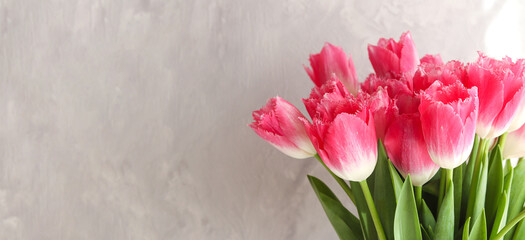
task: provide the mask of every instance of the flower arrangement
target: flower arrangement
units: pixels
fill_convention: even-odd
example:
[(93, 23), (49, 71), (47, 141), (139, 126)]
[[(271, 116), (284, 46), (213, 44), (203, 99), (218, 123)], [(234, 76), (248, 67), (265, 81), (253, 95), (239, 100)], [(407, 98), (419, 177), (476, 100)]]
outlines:
[(327, 169), (357, 208), (358, 216), (354, 215), (344, 207), (340, 199), (319, 179), (312, 176), (308, 178), (327, 216), (340, 239), (468, 239), (525, 240), (524, 216), (525, 190), (523, 184), (525, 177), (525, 59), (514, 61), (507, 57), (499, 61), (480, 53), (476, 62), (464, 63), (457, 61), (443, 62), (439, 55), (429, 55), (419, 58), (410, 33), (406, 31), (398, 41), (391, 39), (380, 39), (377, 44), (368, 46), (369, 58), (375, 72), (369, 75), (363, 83), (359, 83), (352, 59), (339, 47), (326, 43), (321, 52), (310, 56), (310, 67), (304, 68), (315, 85), (310, 94), (303, 102), (311, 119), (307, 119), (296, 107), (280, 97), (271, 98), (263, 108), (253, 112), (254, 121), (250, 126), (259, 136), (288, 156), (299, 159), (314, 157)]

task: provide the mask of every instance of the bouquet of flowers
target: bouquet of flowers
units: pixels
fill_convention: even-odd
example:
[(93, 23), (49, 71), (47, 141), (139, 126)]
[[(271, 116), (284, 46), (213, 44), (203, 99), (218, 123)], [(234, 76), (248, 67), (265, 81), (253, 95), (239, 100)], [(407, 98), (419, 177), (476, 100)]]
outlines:
[(514, 61), (507, 57), (499, 60), (488, 57), (481, 53), (475, 62), (465, 63), (458, 61), (443, 62), (439, 55), (426, 55), (420, 60), (411, 36), (408, 32), (401, 35), (400, 40), (380, 39), (377, 44), (368, 46), (369, 58), (375, 72), (369, 75), (363, 83), (359, 83), (352, 60), (339, 47), (326, 43), (321, 52), (310, 56), (311, 68), (305, 67), (307, 73), (315, 85), (310, 94), (303, 102), (311, 119), (306, 118), (296, 107), (280, 97), (271, 98), (263, 108), (253, 112), (254, 121), (250, 126), (259, 136), (288, 156), (300, 159), (314, 157), (327, 169), (357, 209), (358, 217), (346, 209), (339, 198), (319, 179), (312, 176), (308, 178), (327, 216), (340, 239), (394, 239), (405, 240), (428, 239), (492, 239), (525, 240), (524, 211), (525, 189), (522, 185), (525, 181), (525, 119), (525, 59)]

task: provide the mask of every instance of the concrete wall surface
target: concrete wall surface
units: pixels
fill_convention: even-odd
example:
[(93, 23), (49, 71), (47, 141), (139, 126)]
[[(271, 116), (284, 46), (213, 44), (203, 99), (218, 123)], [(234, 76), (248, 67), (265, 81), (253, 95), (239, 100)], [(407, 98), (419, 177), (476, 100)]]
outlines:
[(268, 1), (246, 0), (48, 0), (0, 0), (0, 239), (333, 239), (337, 238), (306, 178), (306, 173), (318, 176), (333, 187), (342, 200), (348, 202), (327, 173), (314, 159), (294, 160), (282, 154), (255, 135), (247, 125), (251, 120), (251, 111), (258, 109), (271, 97), (278, 95), (290, 101), (306, 113), (300, 99), (307, 97), (313, 85), (301, 66), (308, 63), (308, 54), (319, 52), (326, 40), (352, 54), (361, 81), (372, 71), (366, 49), (367, 43), (376, 43), (379, 37), (398, 37), (410, 29), (420, 55), (440, 52), (444, 60), (474, 61), (479, 49), (492, 56), (525, 57), (524, 3), (518, 0), (496, 1), (426, 1), (290, 0)]

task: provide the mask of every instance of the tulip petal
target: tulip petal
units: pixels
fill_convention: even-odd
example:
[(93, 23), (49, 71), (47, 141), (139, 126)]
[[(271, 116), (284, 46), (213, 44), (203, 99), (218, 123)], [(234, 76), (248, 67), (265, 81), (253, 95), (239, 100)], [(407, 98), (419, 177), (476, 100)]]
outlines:
[(406, 72), (412, 74), (414, 73), (418, 66), (420, 62), (419, 63), (419, 58), (410, 32), (405, 32), (407, 33), (403, 33), (400, 39), (400, 44), (402, 47), (400, 55), (400, 67), (399, 67), (401, 72)]
[(468, 66), (468, 72), (469, 78), (467, 87), (471, 87), (475, 86), (478, 87), (479, 105), (479, 112), (476, 133), (482, 138), (486, 138), (490, 132), (492, 127), (492, 124), (497, 115), (501, 110), (503, 106), (503, 95), (502, 95), (504, 86), (502, 81), (498, 80), (489, 70), (473, 64)]
[(431, 179), (439, 169), (439, 166), (434, 163), (430, 157), (424, 139), (418, 114), (406, 114), (401, 116), (391, 124), (385, 136), (384, 145), (387, 151), (389, 157), (394, 165), (401, 173), (405, 178), (409, 173), (415, 186), (421, 186)]
[(523, 125), (523, 126), (507, 135), (507, 139), (503, 148), (503, 152), (502, 154), (504, 158), (505, 159), (516, 158), (520, 158), (525, 156), (525, 125)]
[(399, 57), (392, 52), (384, 48), (378, 47), (379, 46), (368, 45), (369, 59), (377, 75), (381, 76), (385, 76), (390, 72), (400, 72), (400, 61)]
[(289, 156), (300, 159), (310, 157), (316, 154), (315, 149), (311, 142), (304, 125), (300, 118), (304, 118), (300, 111), (294, 106), (285, 100), (279, 97), (275, 97), (268, 100), (267, 104), (259, 110), (253, 112), (253, 116), (254, 122), (249, 125), (254, 131), (259, 136), (282, 152)]
[(375, 131), (373, 127), (373, 119), (370, 117), (368, 125), (360, 117), (345, 113), (341, 113), (333, 121), (324, 138), (325, 146), (325, 150), (328, 156), (324, 160), (326, 164), (335, 174), (344, 179), (352, 181), (361, 181), (366, 179), (373, 171), (377, 160), (377, 141), (375, 135)]
[(335, 46), (329, 43), (325, 43), (324, 47), (319, 54), (314, 54), (310, 56), (311, 69), (305, 67), (306, 72), (317, 87), (321, 87), (335, 75), (343, 84), (350, 94), (356, 95), (359, 88), (359, 83), (352, 58), (349, 55), (348, 61), (346, 55), (342, 48)]

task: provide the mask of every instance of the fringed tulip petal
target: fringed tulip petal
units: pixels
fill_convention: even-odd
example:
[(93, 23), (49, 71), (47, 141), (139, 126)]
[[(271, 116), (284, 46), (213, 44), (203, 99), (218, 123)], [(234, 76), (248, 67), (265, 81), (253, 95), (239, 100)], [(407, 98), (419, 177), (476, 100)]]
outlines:
[[(372, 172), (375, 166), (377, 159), (377, 141), (374, 124), (374, 120), (370, 111), (363, 98), (357, 98), (348, 94), (341, 94), (337, 87), (322, 86), (314, 88), (309, 98), (303, 100), (312, 117), (312, 124), (302, 117), (302, 121), (306, 124), (308, 135), (321, 158), (330, 169), (338, 176), (346, 180), (357, 181), (365, 180)], [(333, 78), (331, 81), (324, 84), (336, 85), (340, 84)]]
[(377, 45), (368, 45), (369, 58), (374, 69), (377, 75), (384, 77), (401, 76), (405, 74), (412, 75), (416, 70), (419, 63), (419, 58), (412, 38), (410, 32), (407, 32), (402, 34), (398, 42), (392, 39), (380, 39)]
[(430, 155), (433, 161), (441, 167), (449, 169), (452, 169), (460, 165), (467, 160), (473, 146), (475, 130), (475, 121), (477, 117), (478, 109), (478, 101), (476, 88), (470, 89), (466, 89), (460, 82), (447, 86), (443, 86), (440, 82), (436, 82), (422, 94), (421, 101), (419, 108), (424, 138)]
[(304, 117), (300, 111), (294, 106), (285, 100), (279, 97), (268, 99), (267, 105), (257, 111), (253, 111), (254, 122), (249, 125), (259, 136), (282, 152), (291, 157), (301, 159), (314, 156), (316, 153), (315, 149), (310, 140), (306, 131), (304, 123), (299, 119)]
[(311, 69), (306, 67), (304, 67), (313, 82), (318, 87), (320, 87), (330, 80), (334, 75), (341, 81), (350, 94), (356, 95), (359, 89), (359, 84), (357, 76), (351, 56), (347, 59), (345, 52), (341, 48), (328, 43), (326, 43), (319, 54), (315, 54), (310, 56)]
[(509, 57), (502, 60), (497, 60), (487, 57), (480, 53), (478, 60), (468, 66), (468, 80), (465, 86), (470, 87), (476, 86), (478, 88), (479, 102), (479, 114), (477, 122), (477, 134), (482, 138), (492, 138), (497, 137), (507, 131), (518, 111), (518, 106), (523, 100), (525, 96), (523, 92), (524, 85), (523, 68), (523, 60), (513, 64)]

